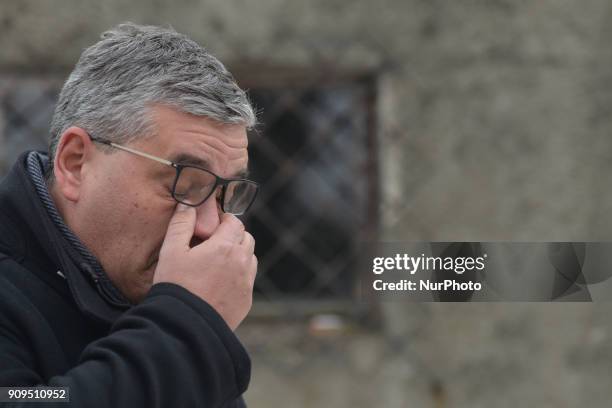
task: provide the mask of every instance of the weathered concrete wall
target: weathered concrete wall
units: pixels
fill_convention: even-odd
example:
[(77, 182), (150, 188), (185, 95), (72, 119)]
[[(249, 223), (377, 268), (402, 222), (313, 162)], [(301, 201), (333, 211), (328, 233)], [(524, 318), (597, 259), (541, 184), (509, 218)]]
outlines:
[[(604, 0), (460, 1), (413, 0), (288, 2), (279, 0), (243, 1), (63, 1), (5, 0), (0, 7), (0, 71), (7, 72), (66, 70), (102, 30), (122, 21), (171, 25), (197, 39), (230, 65), (258, 71), (262, 63), (312, 69), (371, 69), (379, 74), (380, 161), (384, 180), (381, 208), (383, 239), (440, 240), (606, 240), (612, 236), (612, 193), (607, 176), (612, 170), (612, 51), (610, 47), (612, 4)], [(608, 305), (467, 304), (402, 305), (384, 304), (383, 332), (368, 332), (357, 329), (327, 339), (309, 336), (305, 323), (267, 324), (252, 321), (239, 330), (254, 357), (253, 381), (247, 396), (250, 406), (341, 407), (428, 407), (607, 406), (607, 393), (612, 382), (608, 367), (612, 363), (611, 328)]]
[(248, 393), (250, 405), (257, 407), (441, 407), (608, 407), (609, 401), (612, 323), (609, 318), (609, 307), (587, 304), (405, 304), (388, 311), (385, 336), (356, 330), (332, 337), (314, 337), (300, 324), (282, 326), (248, 325), (240, 329), (248, 348), (253, 352), (255, 368), (252, 386)]

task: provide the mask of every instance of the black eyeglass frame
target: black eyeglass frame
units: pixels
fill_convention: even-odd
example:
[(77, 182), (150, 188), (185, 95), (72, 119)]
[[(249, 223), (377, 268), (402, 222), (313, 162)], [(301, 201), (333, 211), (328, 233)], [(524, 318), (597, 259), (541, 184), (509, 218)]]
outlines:
[[(241, 178), (232, 178), (226, 179), (219, 176), (207, 169), (199, 166), (182, 164), (178, 163), (139, 151), (130, 147), (123, 146), (110, 141), (92, 136), (88, 134), (90, 138), (93, 142), (99, 143), (122, 150), (126, 152), (150, 159), (169, 166), (173, 167), (176, 171), (171, 194), (174, 200), (182, 204), (192, 207), (197, 207), (204, 203), (221, 185), (221, 194), (220, 199), (222, 212), (229, 213), (235, 215), (241, 215), (247, 212), (254, 202), (259, 191), (259, 183), (252, 180)], [(180, 175), (184, 168), (194, 168), (212, 175), (215, 179), (215, 183), (213, 187), (206, 197), (199, 202), (195, 204), (184, 202), (176, 196), (176, 189)], [(255, 187), (255, 192), (248, 206), (241, 213), (232, 213), (225, 210), (225, 196), (228, 184), (236, 181), (249, 183)]]

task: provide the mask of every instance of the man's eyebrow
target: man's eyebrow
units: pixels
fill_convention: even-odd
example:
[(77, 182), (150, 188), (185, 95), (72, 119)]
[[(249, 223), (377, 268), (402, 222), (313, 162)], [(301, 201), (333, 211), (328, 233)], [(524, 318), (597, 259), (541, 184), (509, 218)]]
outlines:
[[(175, 163), (185, 165), (190, 165), (200, 167), (212, 171), (211, 167), (211, 163), (207, 160), (187, 153), (181, 153), (170, 157), (172, 158), (168, 159)], [(230, 177), (233, 178), (248, 178), (249, 172), (248, 168), (240, 170)]]
[(248, 168), (245, 168), (236, 173), (233, 177), (234, 178), (244, 179), (248, 179), (250, 173)]
[(171, 156), (169, 160), (177, 164), (190, 165), (201, 167), (208, 169), (211, 167), (211, 163), (207, 160), (187, 153), (181, 153), (176, 155)]

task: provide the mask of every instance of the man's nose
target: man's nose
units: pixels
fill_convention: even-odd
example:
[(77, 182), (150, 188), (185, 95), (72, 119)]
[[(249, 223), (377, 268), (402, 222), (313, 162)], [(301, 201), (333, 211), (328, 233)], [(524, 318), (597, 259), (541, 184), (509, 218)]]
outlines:
[(214, 194), (198, 207), (196, 208), (197, 212), (196, 225), (194, 233), (194, 237), (202, 241), (207, 240), (214, 232), (219, 225), (220, 224), (221, 210)]

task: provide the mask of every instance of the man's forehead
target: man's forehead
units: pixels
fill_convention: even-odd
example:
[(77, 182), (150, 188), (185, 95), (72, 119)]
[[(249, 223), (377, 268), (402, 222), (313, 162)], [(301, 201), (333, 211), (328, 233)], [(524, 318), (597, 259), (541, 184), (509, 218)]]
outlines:
[(235, 147), (247, 147), (248, 143), (246, 135), (246, 128), (244, 125), (223, 123), (213, 119), (203, 116), (198, 116), (188, 113), (180, 111), (171, 107), (161, 105), (157, 105), (151, 108), (157, 133), (166, 134), (164, 133), (174, 134), (178, 132), (201, 134), (224, 140)]
[(166, 106), (155, 106), (153, 110), (156, 128), (156, 138), (167, 159), (179, 164), (192, 165), (204, 168), (214, 172), (219, 172), (222, 177), (233, 177), (246, 172), (248, 157), (247, 150), (248, 140), (245, 126), (223, 124), (208, 118), (188, 114)]

